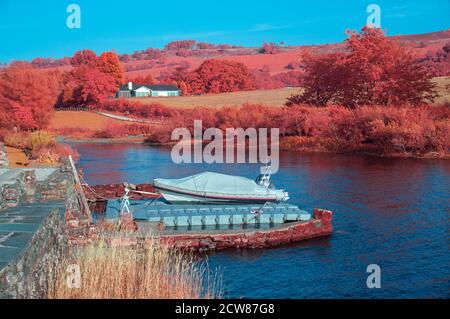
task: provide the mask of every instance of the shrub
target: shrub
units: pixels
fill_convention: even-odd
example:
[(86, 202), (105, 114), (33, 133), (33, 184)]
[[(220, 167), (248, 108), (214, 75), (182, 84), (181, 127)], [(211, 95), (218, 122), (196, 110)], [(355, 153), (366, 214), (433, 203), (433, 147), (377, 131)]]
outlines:
[(119, 99), (111, 101), (106, 100), (101, 103), (97, 108), (97, 109), (105, 111), (118, 113), (135, 116), (141, 118), (153, 118), (170, 117), (176, 114), (177, 110), (169, 108), (157, 103), (145, 104), (140, 103), (135, 101), (131, 101), (124, 99)]
[(1, 137), (5, 145), (16, 148), (23, 149), (28, 146), (27, 145), (27, 141), (29, 137), (29, 133), (28, 132), (20, 131), (4, 131), (1, 133)]
[(37, 162), (41, 164), (55, 164), (59, 162), (71, 155), (74, 160), (76, 160), (79, 158), (79, 154), (68, 145), (66, 144), (55, 144), (53, 145), (49, 144), (49, 145), (41, 147), (39, 149), (32, 151), (33, 158), (36, 158)]
[(53, 147), (43, 147), (38, 150), (38, 151), (34, 152), (34, 156), (37, 160), (38, 163), (45, 164), (55, 164), (59, 162), (60, 160), (60, 156)]
[(151, 133), (151, 127), (146, 124), (121, 124), (114, 122), (108, 122), (104, 129), (98, 130), (93, 133), (92, 137), (97, 138), (117, 138), (122, 137), (142, 135)]
[(228, 128), (264, 128), (276, 127), (280, 129), (280, 134), (287, 139), (281, 142), (281, 148), (290, 150), (301, 149), (340, 152), (368, 152), (380, 155), (392, 155), (425, 156), (434, 152), (440, 156), (448, 156), (450, 152), (448, 137), (450, 130), (450, 113), (448, 108), (442, 107), (417, 107), (413, 108), (405, 106), (365, 106), (355, 109), (351, 109), (341, 106), (329, 106), (320, 108), (302, 105), (280, 108), (275, 108), (257, 104), (245, 104), (239, 107), (225, 107), (221, 109), (201, 108), (178, 110), (176, 115), (168, 119), (164, 126), (156, 126), (147, 136), (147, 141), (155, 143), (166, 143), (171, 142), (170, 138), (172, 130), (177, 127), (187, 127), (192, 133), (194, 119), (202, 120), (203, 128), (216, 127), (224, 130)]
[(260, 50), (260, 53), (267, 54), (276, 54), (280, 52), (281, 52), (280, 46), (273, 42), (268, 42), (270, 43), (263, 43), (263, 44)]
[(78, 127), (64, 127), (62, 128), (52, 129), (52, 133), (56, 135), (65, 136), (69, 136), (72, 138), (77, 138), (90, 137), (92, 134), (92, 130), (84, 128)]
[(422, 107), (412, 108), (405, 106), (386, 107), (382, 106), (364, 106), (354, 110), (339, 106), (332, 106), (321, 108), (297, 106), (283, 109), (285, 121), (287, 140), (281, 143), (281, 147), (289, 150), (310, 148), (311, 146), (305, 138), (310, 139), (316, 146), (317, 150), (326, 150), (336, 152), (357, 152), (362, 151), (380, 155), (391, 155), (426, 156), (433, 153), (440, 156), (450, 156), (450, 144), (447, 137), (450, 131), (449, 111), (437, 110), (433, 107)]
[(253, 77), (249, 69), (244, 64), (233, 61), (209, 59), (205, 61), (195, 70), (189, 74), (189, 79), (187, 82), (189, 89), (192, 94), (215, 93), (231, 92), (254, 89)]
[(60, 161), (64, 156), (64, 158), (68, 158), (70, 154), (74, 160), (78, 160), (79, 158), (79, 153), (75, 150), (69, 145), (61, 143), (57, 143), (55, 147), (55, 151), (60, 157)]
[(53, 136), (49, 133), (45, 131), (36, 131), (32, 133), (31, 134), (28, 141), (28, 145), (27, 145), (31, 152), (37, 152), (42, 148), (51, 148), (55, 146), (56, 142)]

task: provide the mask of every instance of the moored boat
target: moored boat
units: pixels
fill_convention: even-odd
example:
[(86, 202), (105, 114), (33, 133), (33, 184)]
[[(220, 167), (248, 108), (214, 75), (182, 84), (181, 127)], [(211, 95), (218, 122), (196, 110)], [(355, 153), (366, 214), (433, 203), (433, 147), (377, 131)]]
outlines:
[(286, 201), (289, 197), (287, 192), (281, 189), (276, 189), (270, 179), (270, 174), (261, 174), (255, 181), (245, 177), (229, 175), (212, 172), (205, 172), (179, 179), (155, 179), (152, 184), (158, 192), (161, 193), (165, 200), (171, 203), (252, 203), (279, 202)]

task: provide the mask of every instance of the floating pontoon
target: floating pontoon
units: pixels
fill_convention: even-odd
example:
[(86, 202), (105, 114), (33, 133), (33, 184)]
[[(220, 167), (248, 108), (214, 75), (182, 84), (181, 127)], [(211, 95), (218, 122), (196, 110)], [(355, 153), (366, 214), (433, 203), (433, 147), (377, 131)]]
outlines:
[[(130, 201), (130, 203), (135, 221), (145, 221), (163, 224), (168, 227), (189, 227), (196, 226), (205, 227), (236, 226), (266, 224), (282, 224), (290, 222), (307, 221), (311, 219), (311, 214), (295, 205), (282, 203), (267, 203), (263, 205), (248, 204), (232, 205), (222, 205), (214, 204), (210, 205), (188, 204), (181, 205), (177, 204), (167, 204), (156, 201)], [(113, 220), (118, 218), (121, 208), (119, 201), (109, 201), (106, 213), (106, 218)]]

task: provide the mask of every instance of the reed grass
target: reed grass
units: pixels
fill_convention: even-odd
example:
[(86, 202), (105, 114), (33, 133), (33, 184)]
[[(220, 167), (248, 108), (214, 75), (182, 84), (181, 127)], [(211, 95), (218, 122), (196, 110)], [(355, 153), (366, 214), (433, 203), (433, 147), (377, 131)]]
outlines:
[(36, 131), (30, 134), (30, 137), (28, 142), (28, 146), (31, 150), (33, 152), (39, 151), (41, 148), (55, 146), (56, 142), (54, 136), (49, 133), (46, 131), (39, 130), (41, 131)]
[[(65, 299), (97, 299), (101, 298), (126, 299), (139, 299), (143, 298), (152, 299), (184, 299), (213, 298), (220, 297), (218, 276), (210, 274), (207, 266), (198, 262), (192, 254), (168, 248), (159, 244), (157, 240), (152, 239), (140, 247), (132, 246), (120, 246), (112, 247), (111, 242), (107, 237), (101, 239), (83, 247), (78, 248), (71, 253), (60, 263), (55, 272), (48, 291), (48, 298)], [(70, 288), (67, 282), (67, 268), (74, 263), (80, 267), (80, 288)]]

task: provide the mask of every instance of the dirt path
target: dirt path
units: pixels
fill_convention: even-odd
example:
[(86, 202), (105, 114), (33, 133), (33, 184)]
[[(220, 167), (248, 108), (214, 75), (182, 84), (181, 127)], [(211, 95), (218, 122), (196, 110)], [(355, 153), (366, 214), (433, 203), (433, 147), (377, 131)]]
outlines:
[(10, 168), (21, 168), (30, 166), (30, 162), (25, 154), (22, 150), (16, 148), (10, 147), (6, 147), (7, 158), (8, 158)]

